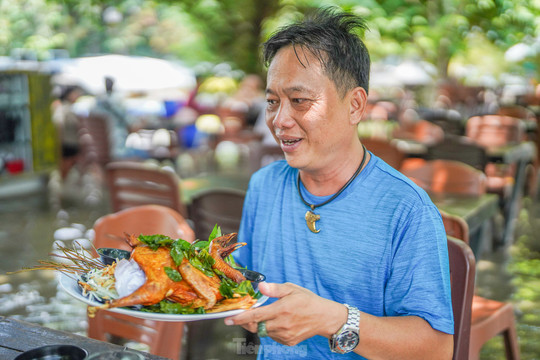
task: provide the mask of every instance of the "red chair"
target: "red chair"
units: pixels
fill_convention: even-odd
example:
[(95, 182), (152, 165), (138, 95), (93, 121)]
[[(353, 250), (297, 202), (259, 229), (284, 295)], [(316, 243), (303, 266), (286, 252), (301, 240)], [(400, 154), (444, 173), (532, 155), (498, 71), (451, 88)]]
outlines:
[[(161, 234), (176, 238), (182, 238), (190, 242), (195, 239), (194, 233), (185, 220), (178, 212), (165, 206), (155, 205), (146, 205), (129, 208), (112, 214), (105, 215), (96, 221), (94, 227), (95, 235), (94, 244), (95, 248), (108, 247), (130, 249), (123, 239), (125, 232), (138, 235), (142, 234), (146, 235)], [(146, 320), (105, 310), (99, 310), (93, 318), (88, 317), (88, 337), (99, 340), (112, 342), (116, 338), (131, 340), (148, 345), (150, 353), (156, 355), (176, 360), (180, 359), (182, 342), (184, 335), (184, 323)]]
[[(479, 359), (480, 350), (485, 343), (499, 334), (503, 336), (507, 360), (518, 360), (520, 357), (519, 345), (517, 335), (514, 311), (512, 304), (488, 299), (475, 295), (472, 300), (471, 321), (471, 331), (468, 358), (470, 360), (475, 360)], [(446, 231), (454, 229), (454, 234), (468, 234), (468, 228), (466, 222), (457, 217), (448, 216), (448, 214), (441, 213)], [(466, 243), (468, 240), (467, 236), (459, 239)], [(467, 357), (462, 358), (467, 359)]]
[(486, 115), (482, 116), (475, 116), (468, 119), (466, 123), (466, 136), (472, 139), (477, 143), (487, 148), (494, 147), (503, 146), (510, 143), (517, 143), (523, 141), (525, 138), (525, 126), (522, 120), (513, 117), (501, 115)]
[(469, 245), (469, 229), (466, 221), (462, 218), (458, 216), (452, 215), (442, 211), (440, 211), (447, 236), (448, 235), (463, 241)]
[(373, 138), (362, 138), (361, 141), (369, 151), (379, 157), (395, 169), (399, 169), (405, 160), (406, 154), (402, 151), (396, 146), (392, 143), (388, 141), (383, 139)]
[(445, 160), (428, 160), (430, 161), (420, 162), (415, 166), (402, 167), (400, 170), (403, 174), (410, 178), (427, 191), (432, 194), (476, 195), (484, 194), (486, 190), (486, 175), (481, 171), (476, 169), (471, 166), (459, 161)]
[(391, 137), (398, 139), (412, 140), (426, 145), (432, 145), (441, 141), (444, 139), (444, 133), (443, 129), (439, 126), (426, 120), (419, 120), (413, 123), (401, 123), (399, 127), (394, 130)]

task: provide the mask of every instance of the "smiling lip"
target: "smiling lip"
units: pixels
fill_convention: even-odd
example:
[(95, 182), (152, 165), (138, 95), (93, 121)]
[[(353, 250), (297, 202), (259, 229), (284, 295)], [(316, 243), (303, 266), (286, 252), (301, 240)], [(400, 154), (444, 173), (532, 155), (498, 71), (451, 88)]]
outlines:
[(280, 139), (280, 141), (281, 147), (284, 152), (291, 152), (297, 149), (302, 141), (302, 139), (296, 138), (294, 139)]

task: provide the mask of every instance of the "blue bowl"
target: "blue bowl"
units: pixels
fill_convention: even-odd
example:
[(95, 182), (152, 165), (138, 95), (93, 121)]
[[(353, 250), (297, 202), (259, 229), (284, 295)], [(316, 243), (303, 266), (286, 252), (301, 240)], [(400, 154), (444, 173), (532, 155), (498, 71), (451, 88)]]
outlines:
[(98, 248), (97, 251), (102, 261), (105, 265), (110, 265), (117, 261), (117, 260), (121, 260), (124, 259), (129, 260), (131, 253), (130, 251), (120, 249), (112, 248)]

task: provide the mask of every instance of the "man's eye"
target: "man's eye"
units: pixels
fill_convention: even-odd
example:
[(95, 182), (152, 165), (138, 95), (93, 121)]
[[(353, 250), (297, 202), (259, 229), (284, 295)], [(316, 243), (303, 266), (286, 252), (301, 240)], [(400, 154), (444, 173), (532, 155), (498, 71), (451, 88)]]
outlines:
[(272, 99), (267, 99), (266, 101), (268, 105), (273, 105), (277, 103), (277, 101)]
[(308, 101), (308, 99), (302, 98), (293, 98), (291, 101), (296, 104), (302, 104)]

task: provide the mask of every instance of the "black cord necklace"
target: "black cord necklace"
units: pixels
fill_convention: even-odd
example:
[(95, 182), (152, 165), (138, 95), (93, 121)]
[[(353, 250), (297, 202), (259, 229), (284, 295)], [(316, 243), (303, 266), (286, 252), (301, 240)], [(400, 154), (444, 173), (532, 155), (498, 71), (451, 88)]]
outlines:
[(340, 195), (350, 184), (359, 174), (365, 162), (367, 152), (365, 147), (362, 143), (363, 151), (363, 157), (360, 165), (352, 176), (342, 188), (329, 199), (317, 205), (308, 203), (303, 197), (300, 188), (301, 179), (300, 178), (300, 173), (298, 173), (297, 182), (297, 186), (298, 192), (303, 203), (311, 209), (306, 212), (305, 217), (306, 223), (310, 231), (316, 233), (320, 232), (320, 229), (316, 229), (316, 221), (320, 220), (320, 216), (314, 213), (315, 208), (320, 207), (327, 204), (332, 201)]

